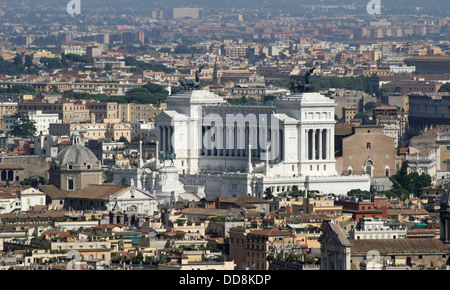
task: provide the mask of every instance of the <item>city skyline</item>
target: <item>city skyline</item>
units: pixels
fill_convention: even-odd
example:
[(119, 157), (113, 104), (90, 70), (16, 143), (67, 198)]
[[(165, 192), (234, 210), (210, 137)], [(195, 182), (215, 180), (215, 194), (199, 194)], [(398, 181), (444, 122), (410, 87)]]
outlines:
[[(0, 270), (222, 270), (213, 275), (182, 271), (169, 279), (178, 286), (274, 286), (285, 281), (285, 274), (275, 275), (274, 270), (382, 270), (450, 270), (450, 25), (448, 1), (326, 0), (235, 1), (181, 0), (153, 1), (22, 0), (0, 2)], [(262, 271), (249, 276), (240, 270)]]

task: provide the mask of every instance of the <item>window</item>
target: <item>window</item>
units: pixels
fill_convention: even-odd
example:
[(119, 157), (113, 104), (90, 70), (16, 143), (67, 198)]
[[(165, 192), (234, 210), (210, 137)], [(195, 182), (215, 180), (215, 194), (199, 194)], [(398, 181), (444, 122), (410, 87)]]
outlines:
[(366, 149), (371, 149), (371, 143), (367, 143), (366, 145)]
[(68, 182), (68, 190), (74, 190), (74, 183), (73, 179), (69, 179)]
[(365, 166), (365, 170), (367, 175), (372, 176), (373, 163), (370, 160), (366, 162)]

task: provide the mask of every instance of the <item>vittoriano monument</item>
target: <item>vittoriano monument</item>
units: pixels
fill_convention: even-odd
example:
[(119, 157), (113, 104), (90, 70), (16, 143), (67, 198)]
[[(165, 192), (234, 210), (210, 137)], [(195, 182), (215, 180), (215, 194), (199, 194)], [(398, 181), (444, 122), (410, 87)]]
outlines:
[(313, 72), (315, 68), (311, 68), (306, 72), (304, 76), (304, 80), (302, 81), (295, 80), (291, 80), (288, 85), (289, 90), (293, 93), (298, 93), (311, 92), (312, 90), (312, 88), (310, 84), (310, 76)]
[(195, 81), (191, 80), (181, 79), (180, 78), (179, 83), (183, 88), (185, 90), (196, 90), (201, 88), (201, 84), (199, 79), (199, 75), (204, 65), (201, 65), (195, 72)]
[(171, 162), (170, 166), (173, 167), (174, 165), (174, 159), (176, 158), (176, 154), (171, 152), (170, 150), (166, 151), (168, 152), (160, 151), (160, 155), (165, 167), (165, 162), (166, 160), (170, 160)]

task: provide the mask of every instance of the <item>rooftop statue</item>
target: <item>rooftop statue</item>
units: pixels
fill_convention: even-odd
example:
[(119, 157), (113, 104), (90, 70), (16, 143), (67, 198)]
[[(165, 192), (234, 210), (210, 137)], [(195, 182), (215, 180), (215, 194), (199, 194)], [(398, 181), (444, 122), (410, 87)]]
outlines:
[(161, 151), (160, 154), (161, 158), (164, 163), (165, 166), (165, 160), (170, 160), (171, 162), (170, 166), (173, 167), (174, 165), (174, 159), (176, 158), (176, 154), (171, 152), (169, 149), (167, 152)]
[(315, 68), (312, 68), (308, 70), (304, 76), (304, 80), (303, 81), (291, 80), (288, 85), (289, 90), (293, 93), (298, 93), (311, 92), (312, 90), (311, 86), (310, 85), (310, 77), (313, 72)]
[(193, 80), (180, 79), (179, 82), (181, 86), (182, 86), (184, 90), (196, 90), (201, 88), (201, 85), (199, 75), (204, 65), (201, 65), (195, 72), (195, 78), (194, 82)]

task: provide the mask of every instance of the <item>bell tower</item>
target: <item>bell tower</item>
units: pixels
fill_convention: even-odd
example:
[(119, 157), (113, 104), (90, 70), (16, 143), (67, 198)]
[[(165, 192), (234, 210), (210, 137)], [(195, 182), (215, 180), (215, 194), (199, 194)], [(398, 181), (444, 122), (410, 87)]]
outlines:
[(213, 81), (214, 83), (219, 85), (221, 84), (222, 72), (221, 67), (219, 61), (219, 57), (217, 56), (215, 61), (213, 75)]

